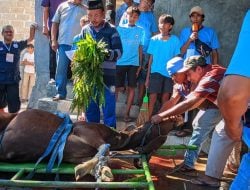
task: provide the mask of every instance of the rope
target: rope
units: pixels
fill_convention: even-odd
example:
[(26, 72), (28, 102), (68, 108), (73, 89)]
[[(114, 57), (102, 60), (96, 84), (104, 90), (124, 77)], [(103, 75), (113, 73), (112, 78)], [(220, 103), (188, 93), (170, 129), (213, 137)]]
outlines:
[[(51, 172), (52, 169), (54, 165), (56, 159), (57, 157), (57, 168), (59, 167), (62, 161), (63, 157), (63, 151), (65, 146), (66, 140), (71, 130), (73, 125), (71, 120), (70, 119), (69, 115), (63, 113), (57, 112), (56, 115), (61, 118), (64, 119), (63, 122), (55, 132), (52, 137), (47, 148), (40, 158), (37, 161), (34, 167), (33, 171), (30, 172), (26, 177), (26, 179), (31, 179), (34, 175), (38, 165), (42, 160), (50, 154), (51, 154), (51, 156), (48, 164), (46, 170), (46, 172)], [(56, 175), (56, 179), (58, 179), (59, 178), (59, 174), (57, 173)]]
[[(101, 182), (101, 171), (103, 166), (107, 165), (108, 159), (107, 155), (106, 157), (105, 155), (109, 149), (110, 148), (110, 144), (104, 144), (100, 146), (99, 149), (98, 153), (94, 156), (97, 157), (98, 157), (98, 163), (96, 165), (94, 169), (95, 173), (95, 178), (97, 182)], [(95, 188), (95, 190), (97, 190), (100, 188)]]

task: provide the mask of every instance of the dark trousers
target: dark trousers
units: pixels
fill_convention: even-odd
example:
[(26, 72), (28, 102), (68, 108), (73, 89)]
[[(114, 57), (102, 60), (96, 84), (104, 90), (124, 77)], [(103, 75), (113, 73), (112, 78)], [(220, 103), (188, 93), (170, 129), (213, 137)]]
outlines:
[(15, 113), (19, 111), (20, 109), (20, 105), (21, 105), (20, 101), (19, 92), (19, 83), (14, 83), (12, 84), (0, 84), (0, 109), (5, 107), (8, 106), (8, 112), (11, 113)]

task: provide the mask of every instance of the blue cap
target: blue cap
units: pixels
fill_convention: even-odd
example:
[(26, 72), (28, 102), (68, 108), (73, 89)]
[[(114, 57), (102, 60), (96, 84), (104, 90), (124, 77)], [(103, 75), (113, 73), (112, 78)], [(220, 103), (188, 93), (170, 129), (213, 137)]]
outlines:
[(183, 58), (179, 57), (175, 57), (173, 58), (167, 62), (166, 68), (168, 73), (169, 73), (170, 77), (171, 76), (179, 72), (183, 67), (183, 62), (184, 62)]

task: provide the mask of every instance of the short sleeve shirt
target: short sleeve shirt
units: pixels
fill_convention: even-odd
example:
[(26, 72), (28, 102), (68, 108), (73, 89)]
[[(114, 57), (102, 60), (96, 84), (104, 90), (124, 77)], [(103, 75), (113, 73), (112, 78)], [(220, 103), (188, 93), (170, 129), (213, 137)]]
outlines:
[(249, 9), (244, 19), (241, 30), (239, 36), (237, 45), (229, 65), (227, 71), (226, 70), (226, 75), (235, 74), (233, 75), (238, 75), (250, 78), (250, 50), (249, 52), (250, 46), (250, 11)]
[[(29, 52), (26, 52), (23, 57), (23, 62), (26, 58), (27, 61), (35, 63), (34, 62), (34, 52), (30, 54)], [(34, 65), (25, 65), (24, 70), (24, 72), (29, 73), (35, 73)]]
[(67, 1), (68, 2), (61, 3), (58, 8), (53, 18), (52, 22), (59, 23), (59, 28), (58, 43), (61, 44), (72, 45), (74, 36), (75, 36), (80, 33), (81, 29), (80, 24), (80, 18), (85, 15), (86, 15), (86, 8), (81, 5), (76, 5), (71, 3)]
[[(143, 41), (143, 53), (147, 53), (148, 46), (153, 33), (157, 33), (158, 31), (158, 27), (155, 16), (154, 15), (152, 11), (142, 11), (140, 14), (138, 21), (137, 20), (136, 25), (141, 27), (143, 28), (145, 33)], [(119, 26), (121, 26), (122, 27), (127, 25), (128, 24), (128, 20), (126, 12), (122, 15), (122, 17), (120, 21)]]
[(52, 19), (60, 3), (67, 1), (65, 0), (42, 0), (41, 5), (41, 6), (46, 7), (50, 8), (49, 9), (49, 16), (48, 25), (50, 29), (52, 25)]
[[(213, 49), (218, 49), (220, 46), (216, 32), (212, 28), (204, 26), (203, 27), (203, 28), (198, 31), (198, 35), (199, 39)], [(182, 30), (180, 36), (181, 47), (187, 42), (192, 32), (191, 27), (187, 27)], [(195, 43), (193, 42), (192, 41), (190, 45), (187, 50), (188, 51), (184, 54), (184, 58), (195, 55), (201, 55), (195, 49)], [(209, 55), (207, 58), (206, 56), (206, 60), (208, 64), (211, 64), (211, 59)]]
[(143, 43), (144, 31), (142, 27), (139, 27), (135, 25), (136, 26), (119, 27), (118, 25), (117, 30), (120, 36), (123, 48), (123, 53), (120, 59), (117, 60), (117, 65), (128, 65), (139, 66), (139, 52), (138, 49), (140, 48), (138, 47), (143, 45)]
[(147, 53), (152, 55), (153, 57), (153, 61), (151, 65), (151, 73), (159, 73), (164, 76), (170, 78), (170, 77), (166, 69), (166, 64), (170, 59), (179, 54), (180, 54), (180, 44), (179, 39), (177, 36), (173, 35), (170, 36), (168, 40), (162, 40), (161, 38), (161, 34), (159, 34), (151, 38)]
[(217, 105), (217, 96), (221, 81), (222, 81), (224, 74), (226, 70), (225, 68), (215, 65), (208, 65), (209, 69), (207, 73), (202, 77), (197, 86), (191, 94), (197, 97), (200, 97), (205, 98), (216, 105)]

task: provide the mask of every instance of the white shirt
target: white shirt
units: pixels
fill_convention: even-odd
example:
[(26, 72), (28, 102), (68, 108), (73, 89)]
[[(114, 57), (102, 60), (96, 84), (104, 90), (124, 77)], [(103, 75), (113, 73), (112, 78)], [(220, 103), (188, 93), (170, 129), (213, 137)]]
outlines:
[[(26, 60), (25, 59), (30, 62), (33, 62), (34, 64), (34, 52), (31, 54), (27, 52), (26, 52), (23, 57), (23, 60), (22, 61)], [(29, 73), (35, 73), (34, 65), (25, 65), (24, 70), (24, 72)]]

